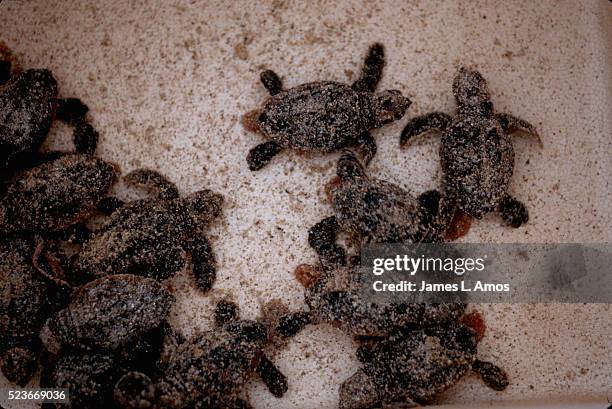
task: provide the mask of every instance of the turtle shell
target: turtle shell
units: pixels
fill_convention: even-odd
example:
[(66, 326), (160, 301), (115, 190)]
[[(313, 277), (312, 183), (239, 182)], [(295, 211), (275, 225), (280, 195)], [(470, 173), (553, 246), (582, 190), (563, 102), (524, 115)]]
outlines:
[(260, 127), (264, 134), (279, 144), (282, 148), (291, 148), (304, 150), (328, 152), (352, 145), (356, 140), (367, 128), (367, 116), (363, 114), (368, 112), (365, 95), (355, 92), (349, 85), (333, 82), (315, 82), (298, 86), (282, 92), (270, 98), (265, 105), (263, 110), (258, 119)]
[(17, 75), (0, 89), (0, 169), (8, 167), (23, 155), (34, 151), (39, 148), (49, 131), (55, 111), (57, 94), (57, 84), (50, 71), (46, 70), (35, 70), (31, 69)]
[(447, 190), (458, 202), (461, 209), (472, 216), (479, 218), (485, 213), (496, 210), (501, 201), (506, 195), (513, 171), (514, 165), (514, 151), (512, 143), (495, 118), (483, 119), (459, 116), (443, 134), (440, 152), (442, 167), (445, 174), (445, 185)]

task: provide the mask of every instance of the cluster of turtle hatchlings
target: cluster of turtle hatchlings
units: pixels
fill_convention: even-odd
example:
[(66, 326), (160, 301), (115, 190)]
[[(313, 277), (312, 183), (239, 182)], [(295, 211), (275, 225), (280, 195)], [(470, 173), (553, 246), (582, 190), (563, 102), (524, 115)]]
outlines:
[[(42, 69), (21, 70), (6, 48), (1, 49), (0, 75), (0, 369), (10, 382), (24, 387), (40, 369), (40, 387), (69, 389), (70, 403), (56, 406), (78, 408), (250, 408), (244, 386), (254, 376), (259, 376), (274, 396), (281, 397), (291, 384), (266, 355), (272, 346), (278, 348), (307, 325), (333, 324), (356, 338), (361, 368), (340, 386), (340, 409), (356, 409), (427, 404), (471, 370), (497, 391), (509, 385), (503, 369), (477, 358), (477, 346), (484, 333), (484, 322), (478, 313), (466, 313), (466, 304), (376, 304), (363, 299), (358, 290), (357, 258), (337, 242), (338, 233), (346, 233), (354, 250), (367, 243), (442, 242), (464, 234), (469, 220), (497, 210), (508, 225), (518, 227), (529, 219), (525, 206), (507, 193), (515, 159), (509, 133), (519, 129), (538, 137), (532, 125), (518, 118), (494, 111), (485, 80), (479, 72), (460, 67), (451, 86), (458, 106), (454, 117), (438, 111), (411, 119), (400, 136), (401, 146), (428, 130), (442, 132), (440, 155), (444, 178), (440, 191), (432, 190), (415, 197), (397, 185), (368, 176), (366, 166), (376, 153), (376, 143), (369, 131), (402, 118), (412, 102), (396, 90), (375, 92), (385, 64), (384, 49), (379, 43), (369, 48), (360, 77), (351, 85), (334, 82), (315, 82), (285, 89), (278, 75), (268, 70), (261, 74), (262, 83), (271, 95), (260, 109), (245, 115), (244, 125), (267, 139), (247, 154), (247, 163), (252, 172), (264, 168), (283, 150), (326, 152), (344, 150), (337, 164), (337, 176), (327, 187), (334, 213), (309, 229), (308, 242), (320, 257), (318, 266), (300, 265), (295, 276), (304, 285), (307, 310), (291, 312), (278, 303), (270, 303), (258, 321), (240, 319), (237, 305), (224, 299), (215, 308), (215, 328), (185, 339), (166, 321), (175, 299), (164, 281), (190, 262), (193, 284), (204, 293), (214, 286), (216, 261), (205, 230), (222, 212), (223, 196), (206, 189), (182, 196), (172, 182), (154, 170), (140, 169), (125, 175), (126, 184), (145, 189), (147, 198), (126, 203), (109, 193), (121, 174), (117, 166), (95, 156), (98, 134), (88, 120), (88, 108), (78, 98), (61, 98), (52, 72)], [(74, 127), (74, 152), (42, 152), (41, 147), (55, 118)], [(93, 218), (103, 219), (94, 229), (89, 221)], [(361, 159), (350, 151), (357, 146)]]

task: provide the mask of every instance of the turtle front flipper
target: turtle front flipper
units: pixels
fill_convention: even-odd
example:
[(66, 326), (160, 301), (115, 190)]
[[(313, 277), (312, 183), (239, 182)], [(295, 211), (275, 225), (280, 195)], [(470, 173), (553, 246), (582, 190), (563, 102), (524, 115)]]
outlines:
[(73, 136), (73, 141), (76, 151), (80, 153), (91, 155), (95, 154), (98, 144), (99, 134), (91, 124), (87, 120), (87, 115), (89, 108), (78, 98), (71, 97), (57, 100), (56, 119), (74, 127)]
[(472, 370), (480, 376), (485, 384), (496, 391), (503, 391), (509, 384), (508, 378), (506, 372), (501, 368), (489, 362), (483, 361), (477, 359), (472, 366)]
[(149, 190), (155, 193), (154, 198), (159, 199), (174, 199), (179, 197), (179, 192), (177, 186), (163, 175), (155, 170), (142, 168), (133, 171), (124, 176), (124, 181), (130, 185)]
[(279, 337), (284, 339), (292, 337), (297, 334), (308, 325), (312, 323), (312, 317), (310, 313), (303, 311), (298, 312), (290, 313), (280, 318), (278, 324), (275, 329), (275, 332)]
[(256, 171), (261, 169), (267, 165), (271, 160), (276, 155), (281, 152), (282, 148), (274, 141), (270, 141), (263, 143), (250, 150), (247, 156), (247, 162), (251, 171)]
[(58, 99), (57, 102), (56, 118), (68, 124), (75, 125), (80, 122), (85, 120), (86, 115), (89, 110), (88, 106), (86, 105), (78, 98), (70, 97), (72, 98), (68, 98)]
[(385, 63), (384, 47), (379, 43), (375, 43), (370, 47), (367, 55), (365, 61), (360, 78), (352, 84), (352, 88), (356, 91), (361, 92), (374, 92), (382, 76), (382, 73)]
[(79, 153), (90, 155), (94, 155), (96, 151), (98, 143), (99, 138), (99, 134), (91, 124), (85, 121), (80, 121), (75, 127), (73, 134), (73, 141), (75, 148), (75, 150)]
[(535, 137), (539, 143), (540, 147), (543, 147), (543, 143), (536, 129), (533, 125), (526, 121), (510, 114), (504, 113), (497, 113), (496, 117), (500, 124), (503, 130), (508, 133), (512, 133), (517, 131), (521, 131)]
[(269, 93), (273, 96), (281, 92), (283, 87), (282, 81), (278, 75), (274, 71), (270, 70), (264, 70), (260, 75), (260, 79), (262, 83)]
[(321, 258), (324, 264), (331, 264), (346, 265), (346, 251), (336, 243), (337, 236), (339, 229), (339, 225), (335, 215), (322, 220), (309, 230), (308, 242)]
[(521, 202), (509, 195), (507, 195), (502, 201), (499, 207), (499, 210), (501, 213), (502, 218), (506, 224), (512, 227), (517, 228), (529, 220), (529, 215), (525, 205)]
[(364, 132), (359, 138), (357, 142), (362, 152), (364, 164), (367, 165), (375, 155), (377, 150), (377, 146), (375, 140), (369, 132)]
[(444, 131), (448, 125), (452, 122), (452, 118), (450, 115), (440, 112), (432, 112), (412, 119), (407, 123), (400, 137), (400, 146), (404, 146), (413, 137), (429, 131)]
[(288, 389), (287, 377), (264, 355), (261, 359), (256, 369), (257, 373), (265, 384), (272, 395), (278, 398), (282, 397)]
[(186, 249), (191, 255), (193, 267), (193, 274), (195, 278), (195, 281), (199, 289), (204, 292), (209, 291), (212, 287), (216, 278), (216, 260), (210, 243), (208, 239), (200, 233), (196, 232), (187, 244)]

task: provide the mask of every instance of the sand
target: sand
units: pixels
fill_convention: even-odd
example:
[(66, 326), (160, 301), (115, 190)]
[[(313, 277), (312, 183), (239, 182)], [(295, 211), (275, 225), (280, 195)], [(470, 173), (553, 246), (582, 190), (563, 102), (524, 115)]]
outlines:
[[(511, 192), (528, 206), (532, 220), (520, 229), (505, 228), (496, 214), (477, 222), (463, 242), (612, 242), (612, 187), (610, 183), (612, 137), (612, 4), (604, 1), (410, 1), (225, 2), (217, 1), (131, 2), (119, 0), (97, 2), (36, 0), (32, 1), (5, 1), (0, 4), (0, 39), (15, 51), (24, 67), (50, 67), (59, 83), (61, 96), (80, 96), (91, 108), (91, 119), (101, 135), (99, 155), (120, 165), (124, 173), (141, 166), (157, 168), (177, 183), (183, 194), (207, 187), (226, 195), (225, 218), (211, 228), (212, 241), (219, 261), (219, 275), (213, 291), (204, 297), (191, 288), (188, 270), (172, 281), (180, 299), (173, 311), (173, 324), (187, 334), (209, 327), (213, 301), (228, 295), (240, 303), (244, 317), (256, 317), (262, 304), (277, 297), (294, 309), (303, 307), (302, 289), (291, 273), (298, 264), (317, 261), (307, 242), (307, 228), (332, 213), (322, 187), (334, 174), (335, 155), (281, 153), (266, 169), (251, 174), (244, 160), (249, 149), (261, 141), (259, 136), (242, 129), (240, 115), (259, 106), (267, 96), (257, 77), (263, 68), (275, 69), (289, 87), (313, 80), (351, 81), (356, 77), (368, 45), (377, 40), (385, 44), (388, 62), (379, 89), (398, 88), (414, 101), (405, 119), (374, 132), (379, 148), (368, 173), (401, 185), (416, 193), (436, 187), (440, 179), (437, 136), (420, 138), (403, 151), (398, 148), (399, 133), (408, 118), (434, 109), (452, 112), (455, 105), (449, 88), (456, 68), (462, 64), (479, 69), (489, 82), (495, 108), (530, 120), (541, 132), (544, 148), (524, 136), (515, 138), (516, 166)], [(608, 305), (498, 305), (478, 306), (487, 319), (488, 333), (481, 346), (481, 354), (501, 364), (510, 373), (511, 385), (505, 392), (493, 392), (471, 376), (446, 393), (443, 402), (458, 403), (579, 397), (612, 398), (612, 308)], [(281, 400), (272, 397), (258, 380), (248, 386), (254, 408), (332, 408), (337, 406), (338, 386), (357, 369), (354, 343), (339, 331), (323, 326), (308, 328), (277, 354), (275, 361), (290, 380), (289, 392)], [(70, 149), (68, 128), (55, 124), (48, 146)], [(0, 375), (0, 388), (8, 385)]]

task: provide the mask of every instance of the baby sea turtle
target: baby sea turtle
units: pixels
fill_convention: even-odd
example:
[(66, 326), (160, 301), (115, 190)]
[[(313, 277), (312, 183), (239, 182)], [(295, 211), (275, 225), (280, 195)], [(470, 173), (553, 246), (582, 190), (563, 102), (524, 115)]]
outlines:
[(369, 131), (399, 119), (404, 115), (411, 102), (397, 90), (389, 90), (374, 94), (376, 86), (380, 80), (385, 62), (383, 45), (375, 44), (370, 47), (361, 76), (358, 80), (351, 85), (330, 81), (309, 83), (285, 90), (278, 75), (272, 71), (268, 70), (261, 73), (261, 81), (271, 95), (261, 110), (250, 114), (253, 118), (250, 124), (251, 130), (259, 131), (268, 141), (253, 148), (246, 157), (250, 170), (254, 171), (262, 168), (283, 149), (294, 149), (306, 151), (329, 152), (352, 146), (361, 146), (366, 164), (376, 153), (376, 143)]
[(25, 155), (32, 153), (38, 149), (48, 134), (55, 113), (57, 93), (57, 83), (49, 70), (35, 70), (31, 69), (14, 76), (0, 90), (0, 169), (5, 169)]
[(69, 305), (47, 320), (41, 332), (40, 336), (49, 353), (57, 354), (62, 349), (103, 350), (115, 351), (139, 338), (160, 325), (167, 317), (174, 298), (162, 284), (153, 279), (131, 275), (111, 275), (91, 282), (78, 289), (73, 295)]
[[(301, 265), (296, 270), (296, 277), (305, 287), (305, 301), (309, 308), (308, 313), (296, 313), (293, 319), (293, 331), (287, 336), (292, 335), (308, 324), (327, 323), (339, 328), (348, 334), (358, 337), (380, 337), (387, 336), (397, 330), (406, 327), (412, 328), (437, 325), (447, 322), (454, 322), (464, 313), (466, 305), (460, 302), (431, 304), (402, 302), (392, 303), (380, 303), (368, 298), (357, 263), (347, 266), (336, 266), (330, 268)], [(278, 328), (288, 328), (288, 322)], [(308, 277), (309, 281), (305, 281), (303, 277)], [(300, 328), (295, 326), (301, 322)]]
[(507, 376), (502, 369), (490, 363), (477, 359), (477, 339), (475, 331), (459, 322), (438, 326), (434, 326), (421, 329), (407, 329), (396, 333), (383, 340), (373, 340), (363, 343), (356, 353), (363, 367), (340, 386), (340, 409), (367, 409), (392, 404), (401, 404), (408, 405), (412, 403), (429, 404), (439, 394), (453, 385), (471, 369), (478, 373), (489, 387), (499, 391), (505, 389), (508, 384)]
[(498, 210), (507, 224), (513, 227), (518, 227), (528, 221), (528, 211), (524, 205), (507, 193), (514, 167), (514, 149), (509, 134), (517, 130), (521, 130), (539, 138), (535, 128), (526, 121), (505, 113), (495, 113), (486, 82), (479, 72), (461, 67), (455, 77), (453, 84), (453, 92), (458, 108), (454, 117), (438, 111), (414, 118), (408, 122), (401, 135), (400, 144), (405, 145), (412, 137), (427, 131), (435, 130), (443, 132), (440, 150), (441, 163), (444, 174), (445, 192), (456, 204), (460, 210), (479, 219), (486, 213)]
[(323, 260), (342, 261), (345, 257), (345, 250), (335, 242), (339, 231), (348, 232), (359, 244), (370, 243), (428, 242), (440, 241), (446, 218), (442, 197), (437, 191), (429, 191), (422, 194), (417, 198), (402, 188), (389, 182), (368, 177), (362, 164), (352, 154), (347, 153), (340, 158), (337, 165), (338, 182), (331, 187), (331, 199), (335, 215), (324, 219), (309, 230), (309, 243)]
[(69, 403), (54, 404), (46, 403), (43, 408), (94, 409), (113, 408), (112, 392), (116, 378), (117, 365), (113, 354), (109, 352), (99, 353), (82, 352), (62, 355), (44, 368), (41, 377), (41, 387), (46, 388), (68, 389)]
[(141, 371), (145, 373), (154, 374), (157, 369), (155, 364), (160, 358), (163, 348), (163, 340), (172, 330), (164, 320), (158, 327), (124, 345), (117, 350), (99, 349), (87, 351), (79, 350), (64, 350), (60, 355), (50, 358), (44, 366), (41, 376), (41, 387), (68, 389), (69, 403), (47, 404), (45, 408), (103, 409), (116, 407), (114, 393), (116, 383), (122, 376), (131, 371)]
[(0, 198), (0, 232), (4, 234), (18, 232), (50, 233), (64, 230), (86, 219), (97, 210), (97, 203), (105, 196), (117, 179), (118, 171), (116, 166), (99, 158), (81, 154), (65, 154), (56, 159), (38, 166), (24, 173), (7, 185), (5, 194)]
[(42, 275), (34, 266), (35, 245), (34, 240), (26, 237), (3, 237), (0, 242), (0, 369), (9, 381), (23, 386), (28, 382), (38, 367), (38, 357), (41, 347), (39, 337), (39, 333), (47, 318), (54, 312), (62, 298), (61, 289), (57, 288)]
[(209, 190), (202, 190), (180, 198), (177, 187), (156, 171), (141, 169), (132, 172), (125, 177), (126, 182), (151, 188), (157, 192), (155, 197), (135, 201), (122, 206), (119, 202), (114, 202), (113, 207), (120, 206), (111, 216), (108, 222), (87, 241), (74, 260), (73, 265), (77, 281), (101, 277), (112, 274), (134, 274), (160, 279), (168, 278), (183, 267), (185, 263), (184, 249), (191, 255), (196, 283), (201, 290), (206, 291), (212, 287), (216, 273), (216, 264), (212, 248), (204, 232), (209, 223), (220, 215), (223, 202), (222, 196)]
[[(13, 74), (0, 89), (0, 171), (13, 168), (23, 168), (24, 163), (29, 164), (48, 135), (52, 122), (56, 118), (74, 126), (73, 140), (77, 152), (92, 155), (97, 148), (98, 134), (86, 118), (88, 108), (78, 98), (58, 99), (58, 87), (57, 82), (50, 71), (45, 69), (30, 69), (25, 71)], [(4, 70), (11, 74), (11, 61), (3, 61)]]
[(270, 342), (270, 332), (266, 325), (257, 321), (238, 319), (238, 307), (229, 301), (222, 301), (217, 304), (215, 315), (216, 328), (195, 336), (182, 343), (170, 354), (160, 379), (156, 382), (145, 375), (137, 372), (128, 373), (118, 383), (115, 389), (116, 400), (125, 402), (123, 408), (133, 408), (146, 407), (172, 409), (202, 408), (251, 407), (239, 397), (245, 384), (256, 371), (274, 395), (280, 397), (287, 391), (287, 381), (285, 377), (264, 354), (264, 349)]

